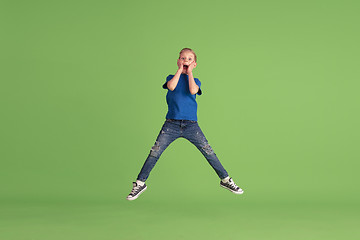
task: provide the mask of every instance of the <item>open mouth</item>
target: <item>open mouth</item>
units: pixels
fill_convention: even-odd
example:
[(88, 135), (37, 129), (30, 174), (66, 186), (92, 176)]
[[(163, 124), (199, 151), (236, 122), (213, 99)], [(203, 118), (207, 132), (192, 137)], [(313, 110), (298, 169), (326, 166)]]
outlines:
[(185, 69), (188, 69), (188, 65), (183, 65), (184, 70)]

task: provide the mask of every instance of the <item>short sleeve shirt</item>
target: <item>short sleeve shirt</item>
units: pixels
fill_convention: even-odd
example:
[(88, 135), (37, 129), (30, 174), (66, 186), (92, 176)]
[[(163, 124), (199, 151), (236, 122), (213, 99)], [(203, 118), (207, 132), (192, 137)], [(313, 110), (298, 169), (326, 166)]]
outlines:
[[(190, 93), (188, 75), (184, 74), (181, 74), (178, 83), (176, 87), (173, 91), (169, 90), (168, 91), (166, 96), (166, 100), (168, 105), (168, 111), (165, 119), (189, 120), (197, 121), (197, 108), (196, 95), (201, 95), (202, 93), (201, 88), (200, 90), (201, 83), (198, 78), (194, 78), (195, 82), (199, 87), (199, 91), (193, 95)], [(162, 85), (164, 89), (167, 89), (167, 82), (171, 80), (175, 75), (169, 75), (166, 79), (166, 83)]]

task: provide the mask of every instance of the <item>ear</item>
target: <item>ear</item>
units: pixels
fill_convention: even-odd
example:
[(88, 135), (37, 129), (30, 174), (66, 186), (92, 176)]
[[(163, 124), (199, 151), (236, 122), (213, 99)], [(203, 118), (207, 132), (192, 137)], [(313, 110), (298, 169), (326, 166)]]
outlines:
[(195, 62), (194, 69), (197, 65), (197, 63)]

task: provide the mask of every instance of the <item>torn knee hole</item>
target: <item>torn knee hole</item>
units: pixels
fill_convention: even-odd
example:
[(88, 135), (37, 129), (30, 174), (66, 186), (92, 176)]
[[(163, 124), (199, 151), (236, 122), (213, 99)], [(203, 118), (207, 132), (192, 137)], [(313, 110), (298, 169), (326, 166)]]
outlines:
[(209, 144), (207, 144), (201, 148), (208, 154), (212, 154), (213, 152), (213, 150)]
[(158, 141), (156, 141), (154, 145), (151, 149), (151, 151), (159, 151), (160, 149), (160, 145)]

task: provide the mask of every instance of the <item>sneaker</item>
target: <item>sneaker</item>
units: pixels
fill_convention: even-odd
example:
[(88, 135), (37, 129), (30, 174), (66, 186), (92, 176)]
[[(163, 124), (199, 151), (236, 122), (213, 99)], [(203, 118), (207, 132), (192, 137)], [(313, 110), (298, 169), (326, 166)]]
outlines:
[(236, 194), (243, 194), (244, 191), (233, 182), (232, 178), (230, 178), (228, 182), (224, 183), (221, 180), (220, 182), (220, 186), (227, 189)]
[(139, 185), (135, 182), (133, 182), (133, 188), (131, 192), (127, 197), (126, 199), (129, 200), (134, 200), (138, 198), (147, 188), (146, 184), (145, 184), (142, 186)]

